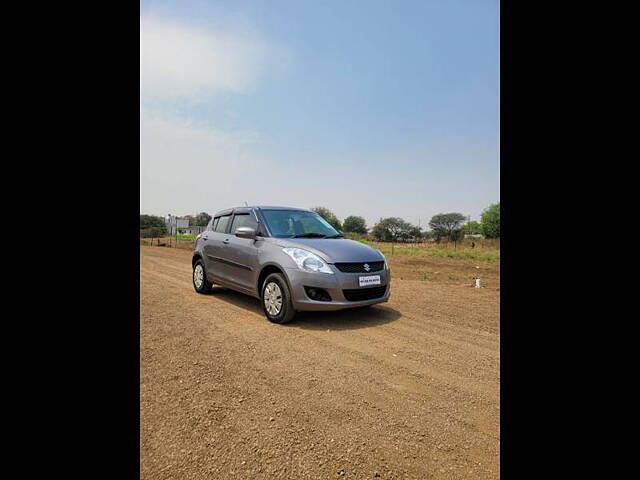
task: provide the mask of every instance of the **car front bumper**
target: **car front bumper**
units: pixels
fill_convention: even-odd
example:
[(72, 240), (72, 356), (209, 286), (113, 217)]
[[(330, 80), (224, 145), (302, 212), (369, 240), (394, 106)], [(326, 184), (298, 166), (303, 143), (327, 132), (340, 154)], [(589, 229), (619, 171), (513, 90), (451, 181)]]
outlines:
[[(308, 272), (295, 268), (289, 268), (285, 269), (292, 296), (293, 308), (298, 311), (328, 311), (359, 307), (387, 302), (390, 296), (390, 271), (387, 269), (376, 272), (366, 273), (347, 273), (341, 272), (331, 265), (334, 274), (329, 274)], [(366, 300), (350, 301), (345, 298), (342, 290), (349, 289), (366, 289), (371, 287), (359, 287), (359, 276), (380, 275), (381, 282), (379, 286), (387, 286), (384, 295), (380, 297)], [(304, 286), (324, 289), (331, 296), (331, 301), (319, 301), (310, 299), (305, 290)]]

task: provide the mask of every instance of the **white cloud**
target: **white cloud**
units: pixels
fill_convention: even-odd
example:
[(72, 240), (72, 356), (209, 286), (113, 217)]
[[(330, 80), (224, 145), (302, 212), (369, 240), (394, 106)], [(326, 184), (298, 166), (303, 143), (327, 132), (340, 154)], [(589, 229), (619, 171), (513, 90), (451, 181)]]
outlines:
[[(140, 212), (163, 214), (170, 212), (181, 214), (214, 209), (220, 205), (239, 205), (247, 198), (248, 189), (237, 187), (247, 185), (249, 189), (255, 185), (255, 172), (269, 164), (260, 154), (259, 143), (264, 139), (256, 132), (220, 130), (192, 120), (200, 117), (190, 109), (194, 104), (210, 102), (214, 96), (227, 92), (244, 94), (250, 93), (269, 76), (279, 72), (287, 64), (288, 50), (267, 41), (256, 31), (246, 24), (241, 26), (228, 21), (224, 28), (209, 24), (205, 29), (189, 24), (146, 16), (140, 23), (140, 88), (141, 100), (140, 123)], [(235, 113), (226, 111), (224, 115), (228, 117)]]
[(142, 99), (179, 99), (194, 102), (204, 101), (213, 94), (222, 91), (227, 91), (243, 93), (252, 90), (268, 68), (277, 67), (282, 63), (282, 53), (280, 49), (266, 43), (257, 32), (245, 29), (234, 32), (211, 29), (203, 30), (191, 25), (183, 25), (153, 18), (141, 19), (140, 32), (140, 90)]
[(164, 215), (169, 212), (188, 213), (198, 208), (205, 210), (231, 201), (242, 202), (237, 196), (247, 194), (243, 188), (238, 191), (238, 185), (242, 185), (254, 176), (254, 171), (264, 162), (251, 151), (260, 139), (259, 135), (249, 132), (227, 132), (195, 124), (188, 120), (165, 116), (141, 109), (140, 126), (140, 211)]

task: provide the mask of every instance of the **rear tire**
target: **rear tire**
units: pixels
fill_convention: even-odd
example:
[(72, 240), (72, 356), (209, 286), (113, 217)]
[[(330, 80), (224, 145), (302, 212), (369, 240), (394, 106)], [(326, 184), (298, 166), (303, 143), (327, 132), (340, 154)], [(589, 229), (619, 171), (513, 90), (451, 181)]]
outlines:
[(195, 263), (193, 267), (193, 272), (192, 277), (194, 288), (197, 293), (203, 294), (207, 294), (212, 292), (212, 288), (213, 284), (209, 282), (207, 278), (205, 266), (203, 260), (199, 258)]
[(263, 310), (268, 320), (274, 323), (281, 324), (287, 323), (293, 319), (296, 312), (293, 307), (290, 291), (286, 281), (282, 275), (278, 273), (273, 273), (266, 278), (262, 286), (261, 293), (261, 301)]

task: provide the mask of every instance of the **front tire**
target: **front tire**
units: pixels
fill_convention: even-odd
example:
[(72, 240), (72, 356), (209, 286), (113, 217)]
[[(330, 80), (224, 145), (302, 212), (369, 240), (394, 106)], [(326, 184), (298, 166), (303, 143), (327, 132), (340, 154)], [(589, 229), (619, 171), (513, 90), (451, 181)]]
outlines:
[(281, 324), (287, 323), (293, 319), (296, 313), (292, 304), (290, 291), (284, 278), (281, 274), (273, 273), (266, 278), (262, 286), (261, 297), (263, 310), (268, 320), (274, 323)]
[(192, 277), (194, 288), (196, 292), (202, 294), (206, 294), (211, 293), (213, 284), (207, 280), (206, 270), (202, 259), (198, 259), (195, 263), (193, 267), (193, 273)]

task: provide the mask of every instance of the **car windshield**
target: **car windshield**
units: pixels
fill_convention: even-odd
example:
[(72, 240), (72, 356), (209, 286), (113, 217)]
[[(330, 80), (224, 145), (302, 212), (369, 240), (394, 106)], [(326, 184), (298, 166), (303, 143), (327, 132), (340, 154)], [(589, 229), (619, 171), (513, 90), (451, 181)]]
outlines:
[(340, 236), (340, 233), (318, 214), (313, 212), (292, 210), (261, 210), (264, 216), (268, 227), (274, 237), (285, 238), (320, 238)]

